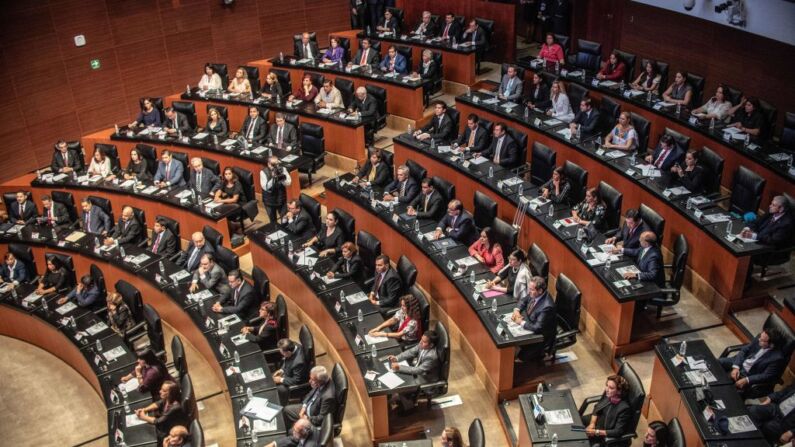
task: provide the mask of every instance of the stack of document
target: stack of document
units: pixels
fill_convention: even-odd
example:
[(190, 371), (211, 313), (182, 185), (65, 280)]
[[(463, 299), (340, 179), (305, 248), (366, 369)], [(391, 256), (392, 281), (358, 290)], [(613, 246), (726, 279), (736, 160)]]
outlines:
[(282, 407), (278, 405), (270, 403), (268, 399), (257, 397), (256, 396), (251, 398), (240, 414), (256, 419), (260, 419), (266, 421), (271, 421), (281, 412)]

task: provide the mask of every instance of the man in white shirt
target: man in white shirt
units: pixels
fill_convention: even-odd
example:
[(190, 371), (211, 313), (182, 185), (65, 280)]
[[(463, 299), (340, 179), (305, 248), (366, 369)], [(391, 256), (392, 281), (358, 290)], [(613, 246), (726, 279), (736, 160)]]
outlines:
[(314, 100), (315, 104), (320, 108), (336, 109), (340, 109), (344, 107), (341, 92), (333, 84), (331, 80), (324, 80), (322, 88)]

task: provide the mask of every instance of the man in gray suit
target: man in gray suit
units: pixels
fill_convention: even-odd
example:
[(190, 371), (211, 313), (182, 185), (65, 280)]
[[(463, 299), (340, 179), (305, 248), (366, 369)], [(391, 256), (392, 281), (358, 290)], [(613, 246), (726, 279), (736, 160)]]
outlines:
[[(441, 365), (439, 359), (436, 346), (438, 341), (438, 336), (435, 331), (430, 330), (422, 336), (418, 344), (396, 356), (389, 356), (389, 360), (391, 369), (398, 373), (413, 375), (419, 384), (423, 384), (435, 382), (439, 379)], [(416, 399), (416, 394), (412, 393), (408, 395), (398, 395), (403, 411), (407, 411), (414, 407)], [(401, 361), (406, 361), (408, 365), (400, 364)]]
[(199, 290), (199, 283), (207, 289), (225, 296), (230, 290), (226, 280), (226, 275), (224, 271), (215, 261), (213, 255), (209, 253), (205, 253), (201, 258), (199, 266), (194, 272), (192, 281), (189, 290), (192, 294)]
[(509, 65), (507, 69), (507, 73), (503, 76), (497, 94), (498, 98), (511, 101), (519, 99), (521, 97), (523, 88), (523, 80), (518, 78), (516, 67)]
[(189, 179), (189, 187), (192, 189), (197, 191), (198, 195), (207, 196), (215, 193), (221, 187), (220, 180), (217, 175), (209, 169), (204, 168), (202, 159), (199, 157), (195, 157), (191, 159), (191, 168), (192, 168)]

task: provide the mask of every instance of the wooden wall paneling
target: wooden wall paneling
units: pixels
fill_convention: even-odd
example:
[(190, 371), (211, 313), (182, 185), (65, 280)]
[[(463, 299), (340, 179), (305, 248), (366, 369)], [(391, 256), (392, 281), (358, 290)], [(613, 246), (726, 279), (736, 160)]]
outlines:
[(206, 43), (211, 42), (211, 27), (206, 27), (185, 31), (166, 37), (166, 49), (171, 75), (170, 81), (174, 91), (184, 91), (186, 84), (197, 85), (203, 74), (203, 66), (209, 62), (223, 62), (216, 59), (214, 48)]
[(249, 1), (238, 1), (229, 7), (224, 7), (220, 1), (210, 4), (210, 24), (212, 31), (213, 44), (216, 51), (216, 58), (225, 60), (228, 64), (241, 65), (250, 60), (262, 58), (260, 42), (261, 38), (258, 17), (258, 11), (256, 3)]
[[(92, 51), (100, 51), (114, 48), (114, 34), (111, 30), (109, 13), (104, 1), (87, 2), (83, 0), (71, 0), (57, 3), (51, 1), (50, 12), (53, 20), (62, 57), (67, 58), (82, 56)], [(83, 47), (75, 47), (73, 37), (80, 34), (84, 35), (88, 44)]]
[(122, 0), (105, 0), (111, 25), (115, 45), (123, 45), (142, 41), (162, 35), (162, 28), (156, 0), (138, 0), (134, 1)]

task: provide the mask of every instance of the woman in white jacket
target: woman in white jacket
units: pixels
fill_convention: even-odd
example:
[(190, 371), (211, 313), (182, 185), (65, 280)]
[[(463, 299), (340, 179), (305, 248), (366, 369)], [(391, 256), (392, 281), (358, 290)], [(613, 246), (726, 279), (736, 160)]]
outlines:
[(567, 123), (571, 122), (574, 119), (575, 115), (572, 110), (569, 99), (565, 92), (563, 85), (560, 81), (556, 80), (552, 84), (550, 92), (550, 98), (552, 106), (547, 112), (548, 115)]
[(528, 294), (528, 288), (532, 275), (526, 261), (526, 254), (520, 249), (516, 249), (508, 256), (508, 263), (503, 269), (499, 271), (494, 279), (485, 284), (487, 288), (505, 293), (512, 294), (517, 301)]

